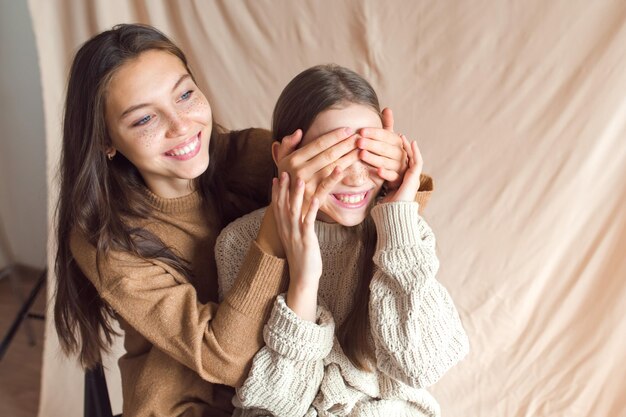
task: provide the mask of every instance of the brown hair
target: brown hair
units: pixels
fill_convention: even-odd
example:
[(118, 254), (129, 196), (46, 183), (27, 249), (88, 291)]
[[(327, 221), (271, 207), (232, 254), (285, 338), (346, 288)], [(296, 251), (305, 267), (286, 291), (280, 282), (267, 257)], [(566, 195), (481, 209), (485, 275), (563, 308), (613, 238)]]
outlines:
[[(155, 236), (145, 230), (128, 226), (128, 219), (144, 219), (151, 213), (145, 192), (145, 184), (138, 170), (119, 152), (112, 161), (107, 161), (104, 150), (111, 144), (104, 117), (107, 88), (113, 75), (122, 66), (148, 50), (162, 50), (179, 58), (193, 78), (185, 56), (181, 50), (164, 35), (153, 27), (135, 24), (122, 24), (95, 36), (82, 45), (74, 57), (69, 76), (64, 116), (62, 149), (59, 174), (60, 194), (57, 210), (57, 251), (55, 268), (57, 279), (54, 312), (56, 328), (63, 351), (68, 354), (77, 352), (82, 366), (91, 367), (100, 360), (100, 352), (109, 348), (114, 333), (110, 320), (114, 312), (100, 297), (96, 289), (79, 268), (70, 250), (70, 235), (75, 233), (87, 239), (97, 250), (96, 264), (99, 273), (101, 262), (110, 250), (125, 251), (145, 259), (159, 259), (184, 274), (189, 274), (189, 265)], [(213, 163), (194, 181), (205, 202), (217, 183), (212, 179)], [(217, 127), (214, 123), (210, 141), (212, 153)]]
[[(318, 114), (328, 109), (340, 107), (353, 103), (368, 106), (380, 115), (380, 107), (376, 93), (368, 82), (352, 70), (336, 65), (316, 65), (298, 74), (283, 90), (274, 109), (272, 123), (273, 138), (278, 141), (300, 128), (305, 134)], [(343, 350), (354, 365), (364, 370), (370, 370), (370, 364), (373, 359), (373, 349), (369, 341), (369, 286), (373, 272), (373, 258), (376, 241), (376, 233), (371, 221), (367, 218), (364, 225), (365, 234), (363, 255), (360, 263), (359, 282), (354, 298), (353, 307), (345, 321), (338, 330), (338, 338)]]

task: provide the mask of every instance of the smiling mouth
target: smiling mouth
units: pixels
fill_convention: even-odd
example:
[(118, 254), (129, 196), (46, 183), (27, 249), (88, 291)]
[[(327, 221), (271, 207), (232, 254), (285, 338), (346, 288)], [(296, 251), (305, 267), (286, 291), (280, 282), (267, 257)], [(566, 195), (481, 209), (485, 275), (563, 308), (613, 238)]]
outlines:
[(358, 193), (336, 193), (332, 194), (333, 198), (335, 199), (336, 203), (343, 207), (348, 208), (359, 208), (367, 204), (369, 195), (370, 195), (370, 190)]
[(181, 145), (173, 149), (166, 152), (164, 155), (177, 157), (184, 156), (191, 154), (200, 146), (200, 133), (199, 133), (191, 139), (187, 141)]
[(351, 204), (357, 204), (361, 202), (366, 198), (367, 192), (362, 192), (364, 193), (354, 194), (333, 194), (334, 197), (338, 200), (344, 203)]

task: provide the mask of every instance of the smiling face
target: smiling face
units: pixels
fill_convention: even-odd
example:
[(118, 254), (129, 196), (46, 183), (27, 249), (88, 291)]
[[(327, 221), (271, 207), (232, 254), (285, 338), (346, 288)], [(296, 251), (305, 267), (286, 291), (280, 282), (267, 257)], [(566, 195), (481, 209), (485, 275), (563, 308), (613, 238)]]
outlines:
[[(339, 223), (345, 226), (353, 226), (361, 223), (368, 216), (369, 210), (382, 186), (384, 181), (377, 174), (375, 168), (358, 160), (344, 171), (342, 179), (324, 201), (320, 201), (320, 207), (317, 218), (328, 223)], [(355, 130), (365, 127), (372, 127), (381, 128), (382, 124), (379, 114), (370, 107), (365, 105), (350, 103), (344, 106), (332, 108), (319, 113), (304, 136), (302, 141), (303, 145), (326, 133), (341, 127), (349, 127)]]
[(114, 74), (106, 90), (105, 119), (113, 148), (125, 156), (139, 171), (149, 189), (157, 195), (168, 198), (184, 196), (192, 191), (192, 181), (207, 169), (209, 162), (209, 143), (212, 126), (212, 114), (208, 101), (196, 85), (183, 63), (175, 56), (162, 50), (151, 50), (142, 53), (136, 58), (122, 65)]

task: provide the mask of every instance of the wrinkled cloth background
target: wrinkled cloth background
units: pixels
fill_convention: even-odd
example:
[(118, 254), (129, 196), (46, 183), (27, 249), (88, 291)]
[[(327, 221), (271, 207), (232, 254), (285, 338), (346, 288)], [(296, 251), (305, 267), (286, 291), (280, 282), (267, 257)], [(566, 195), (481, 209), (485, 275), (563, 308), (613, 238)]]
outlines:
[[(269, 127), (273, 105), (284, 85), (300, 71), (315, 64), (333, 62), (355, 69), (373, 84), (384, 106), (390, 106), (396, 114), (396, 130), (419, 142), (425, 161), (425, 171), (434, 176), (436, 191), (425, 214), (438, 238), (441, 269), (439, 276), (454, 298), (471, 341), (471, 354), (431, 389), (446, 416), (626, 416), (626, 284), (626, 1), (535, 0), (417, 1), (215, 1), (29, 0), (39, 53), (46, 120), (50, 226), (58, 190), (55, 178), (60, 150), (62, 110), (68, 70), (74, 51), (93, 34), (125, 21), (155, 24), (186, 51), (201, 87), (210, 100), (216, 120), (228, 128)], [(60, 353), (49, 313), (45, 350), (40, 417), (82, 416), (82, 372)], [(106, 360), (114, 412), (122, 410), (114, 357)], [(51, 240), (48, 257), (52, 262), (55, 245)]]

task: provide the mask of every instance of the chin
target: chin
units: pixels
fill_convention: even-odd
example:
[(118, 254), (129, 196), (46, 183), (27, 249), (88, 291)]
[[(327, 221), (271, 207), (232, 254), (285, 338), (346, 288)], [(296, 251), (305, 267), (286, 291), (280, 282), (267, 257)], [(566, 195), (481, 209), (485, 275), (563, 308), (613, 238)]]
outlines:
[(355, 214), (344, 216), (334, 216), (333, 220), (337, 223), (341, 224), (343, 226), (347, 227), (351, 227), (356, 226), (360, 224), (364, 221), (366, 217), (366, 213), (359, 215)]
[(191, 179), (194, 179), (200, 176), (208, 169), (210, 161), (209, 155), (207, 153), (205, 160), (201, 161), (202, 162), (199, 161), (198, 165), (194, 167)]

